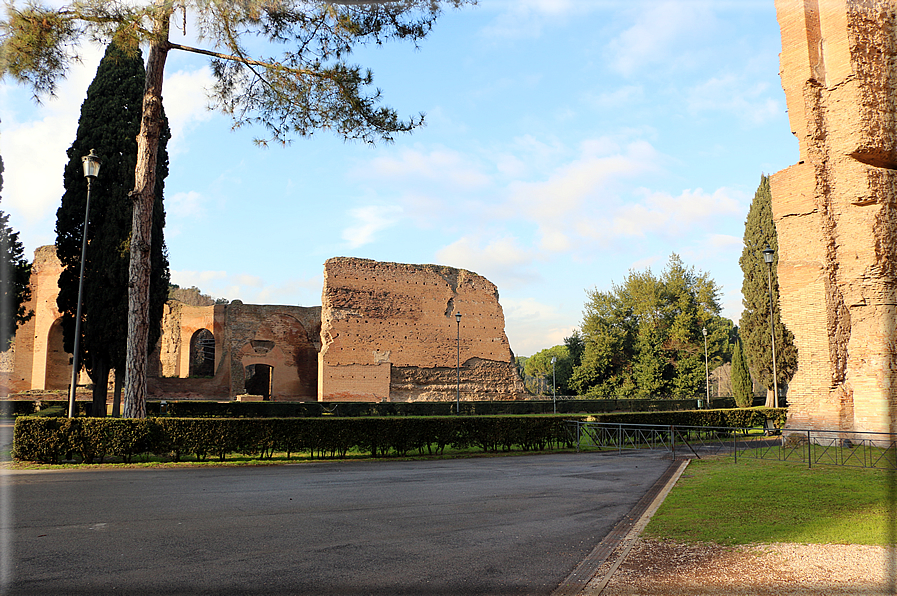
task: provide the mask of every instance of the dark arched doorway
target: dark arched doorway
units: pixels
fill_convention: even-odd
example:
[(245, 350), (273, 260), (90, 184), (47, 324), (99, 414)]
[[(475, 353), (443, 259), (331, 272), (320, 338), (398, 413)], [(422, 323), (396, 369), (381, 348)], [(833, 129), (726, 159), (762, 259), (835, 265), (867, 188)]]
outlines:
[(253, 364), (245, 367), (245, 390), (247, 394), (254, 395), (261, 395), (264, 400), (270, 400), (272, 392), (273, 367), (265, 364)]
[(207, 329), (203, 328), (196, 331), (191, 338), (190, 345), (189, 377), (210, 377), (214, 376), (215, 351), (215, 340), (213, 334)]
[(71, 355), (64, 350), (63, 341), (62, 319), (58, 318), (52, 324), (48, 333), (44, 384), (44, 388), (48, 390), (63, 390), (68, 388), (71, 381), (71, 370), (72, 364)]

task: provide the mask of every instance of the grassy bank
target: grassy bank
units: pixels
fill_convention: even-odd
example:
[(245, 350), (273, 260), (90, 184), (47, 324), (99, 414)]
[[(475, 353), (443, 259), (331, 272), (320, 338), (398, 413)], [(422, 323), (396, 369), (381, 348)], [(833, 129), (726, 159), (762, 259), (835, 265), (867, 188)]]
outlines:
[(646, 529), (644, 536), (685, 541), (703, 541), (724, 544), (740, 544), (778, 542), (884, 545), (888, 543), (888, 530), (895, 514), (895, 503), (889, 503), (889, 485), (896, 480), (891, 472), (828, 466), (809, 469), (803, 466), (786, 463), (740, 459), (736, 465), (731, 458), (692, 461)]

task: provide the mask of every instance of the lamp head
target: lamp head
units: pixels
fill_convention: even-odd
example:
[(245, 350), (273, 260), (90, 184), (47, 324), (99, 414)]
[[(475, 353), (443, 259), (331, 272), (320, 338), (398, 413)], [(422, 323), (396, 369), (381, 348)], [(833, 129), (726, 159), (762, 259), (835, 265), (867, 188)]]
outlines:
[(85, 178), (94, 178), (98, 176), (101, 163), (93, 148), (91, 149), (89, 155), (82, 157), (82, 163)]
[(764, 261), (768, 264), (772, 264), (775, 252), (771, 247), (767, 244), (762, 252), (764, 257)]
[(554, 365), (557, 361), (557, 358), (553, 356), (551, 359), (551, 363)]
[(460, 312), (458, 312), (455, 314), (456, 322), (459, 324), (462, 316)]
[(702, 328), (702, 333), (704, 337), (707, 337), (708, 333), (706, 328)]

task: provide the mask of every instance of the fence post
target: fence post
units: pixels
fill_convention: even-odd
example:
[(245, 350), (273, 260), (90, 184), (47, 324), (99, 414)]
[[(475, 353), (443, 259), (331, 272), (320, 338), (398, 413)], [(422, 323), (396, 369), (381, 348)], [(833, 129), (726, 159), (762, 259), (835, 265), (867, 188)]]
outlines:
[(810, 430), (807, 430), (807, 434), (808, 456), (808, 468), (812, 468), (812, 454), (810, 438)]
[(675, 426), (671, 424), (670, 429), (670, 439), (673, 460), (677, 459), (676, 458), (675, 433)]
[(733, 438), (733, 449), (734, 461), (737, 465), (737, 429), (733, 428), (732, 430)]

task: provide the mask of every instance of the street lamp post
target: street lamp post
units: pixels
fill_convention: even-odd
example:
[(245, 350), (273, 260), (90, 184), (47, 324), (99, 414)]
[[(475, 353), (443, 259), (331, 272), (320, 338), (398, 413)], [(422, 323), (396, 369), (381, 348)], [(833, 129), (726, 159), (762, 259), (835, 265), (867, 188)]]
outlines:
[(457, 353), (456, 376), (456, 413), (460, 414), (460, 322), (462, 316), (460, 312), (456, 312), (455, 316), (457, 325)]
[(705, 358), (705, 381), (706, 387), (707, 407), (710, 408), (711, 406), (709, 374), (709, 363), (708, 359), (707, 338), (708, 333), (706, 328), (702, 328), (702, 333), (704, 338)]
[(77, 306), (76, 310), (74, 344), (71, 382), (69, 392), (69, 399), (68, 418), (75, 417), (75, 404), (77, 377), (79, 369), (80, 332), (82, 312), (82, 302), (87, 241), (87, 234), (90, 203), (91, 181), (98, 175), (100, 167), (100, 161), (92, 148), (89, 155), (82, 157), (83, 172), (87, 182), (87, 194), (84, 224), (82, 231), (82, 245)]
[(774, 255), (774, 250), (767, 244), (762, 252), (768, 271), (769, 312), (771, 340), (772, 362), (772, 367), (774, 387), (774, 407), (778, 408), (779, 397), (777, 383), (776, 352), (775, 345), (774, 323), (773, 316), (773, 300), (771, 280), (771, 274)]
[(554, 413), (557, 414), (556, 407), (556, 383), (555, 366), (557, 358), (553, 356), (551, 360), (552, 366), (553, 391), (553, 399)]

